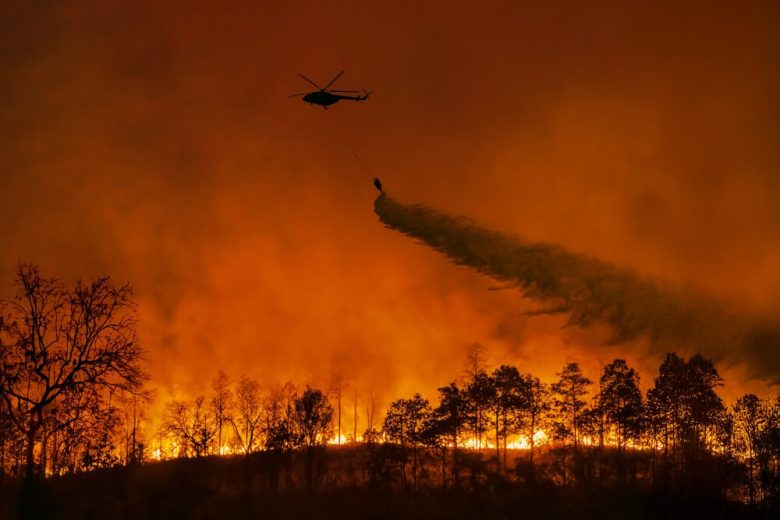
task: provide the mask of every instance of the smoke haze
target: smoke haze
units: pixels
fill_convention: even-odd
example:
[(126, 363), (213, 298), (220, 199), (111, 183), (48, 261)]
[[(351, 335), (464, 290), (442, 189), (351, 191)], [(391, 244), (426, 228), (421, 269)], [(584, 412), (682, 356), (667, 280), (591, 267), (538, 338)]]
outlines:
[[(235, 379), (243, 372), (264, 384), (292, 379), (327, 386), (336, 373), (384, 399), (418, 391), (428, 395), (460, 371), (466, 347), (475, 342), (486, 344), (493, 363), (506, 361), (550, 379), (566, 360), (578, 360), (591, 372), (616, 355), (629, 357), (649, 383), (659, 359), (637, 340), (618, 349), (605, 343), (615, 331), (563, 326), (564, 316), (525, 316), (532, 308), (513, 291), (489, 291), (493, 280), (441, 261), (440, 256), (382, 228), (370, 212), (375, 174), (399, 200), (422, 200), (445, 212), (467, 214), (487, 226), (565, 248), (705, 295), (705, 300), (726, 301), (746, 316), (777, 315), (780, 308), (780, 53), (780, 5), (776, 2), (554, 2), (404, 2), (230, 2), (38, 2), (3, 0), (0, 9), (0, 291), (7, 295), (16, 261), (38, 262), (43, 272), (70, 280), (106, 274), (135, 287), (140, 313), (139, 332), (160, 399), (205, 392), (219, 367)], [(374, 90), (368, 102), (336, 105), (326, 111), (286, 97), (306, 89), (299, 72), (324, 83), (344, 69), (336, 87)], [(741, 342), (722, 359), (735, 359), (728, 387), (755, 374), (758, 351)], [(751, 369), (740, 373), (743, 355)]]

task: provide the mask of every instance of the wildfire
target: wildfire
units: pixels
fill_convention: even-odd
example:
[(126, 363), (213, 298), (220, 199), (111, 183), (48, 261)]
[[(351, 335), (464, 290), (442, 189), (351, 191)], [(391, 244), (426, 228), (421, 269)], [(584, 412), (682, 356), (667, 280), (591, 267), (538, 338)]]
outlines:
[[(527, 436), (519, 436), (514, 440), (507, 443), (507, 449), (513, 449), (526, 450), (531, 448), (530, 441)], [(546, 444), (549, 440), (548, 435), (541, 429), (535, 432), (533, 436), (534, 445), (538, 446)]]
[(347, 442), (347, 437), (343, 434), (339, 435), (335, 435), (326, 442), (326, 444), (331, 445), (337, 445), (346, 444)]

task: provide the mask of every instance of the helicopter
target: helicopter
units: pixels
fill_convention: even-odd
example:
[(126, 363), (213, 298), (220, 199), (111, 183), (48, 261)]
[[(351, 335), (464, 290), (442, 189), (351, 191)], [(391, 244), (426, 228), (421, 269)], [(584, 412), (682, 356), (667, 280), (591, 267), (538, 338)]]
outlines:
[[(303, 96), (302, 100), (307, 103), (321, 105), (325, 110), (329, 106), (341, 100), (352, 100), (357, 102), (366, 100), (372, 92), (364, 90), (361, 96), (360, 91), (352, 90), (330, 90), (329, 87), (345, 72), (341, 70), (325, 87), (321, 87), (313, 81), (300, 73), (300, 77), (320, 90), (316, 91), (294, 94), (288, 97), (296, 97)], [(341, 94), (351, 94), (359, 94), (352, 96)]]

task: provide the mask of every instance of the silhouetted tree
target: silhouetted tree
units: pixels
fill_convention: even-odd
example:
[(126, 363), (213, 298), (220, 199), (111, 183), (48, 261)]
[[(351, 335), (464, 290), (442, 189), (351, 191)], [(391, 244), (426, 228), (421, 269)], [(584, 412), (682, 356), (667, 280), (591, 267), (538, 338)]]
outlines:
[(212, 382), (212, 389), (211, 406), (217, 425), (217, 448), (218, 454), (222, 455), (223, 437), (223, 426), (231, 420), (230, 410), (233, 408), (233, 395), (229, 386), (229, 380), (226, 374), (220, 370), (215, 378)]
[(302, 395), (295, 399), (295, 415), (296, 423), (302, 434), (304, 445), (309, 446), (325, 445), (333, 433), (333, 419), (334, 411), (327, 398), (321, 391), (307, 386)]
[(614, 433), (619, 449), (624, 448), (627, 441), (638, 438), (641, 430), (641, 420), (643, 412), (642, 394), (639, 388), (639, 376), (633, 368), (629, 368), (624, 359), (616, 359), (611, 363), (605, 366), (600, 380), (599, 401), (600, 405), (603, 409), (607, 423), (614, 429)]
[(288, 382), (283, 385), (271, 389), (263, 402), (263, 412), (265, 448), (270, 451), (272, 464), (272, 485), (274, 490), (278, 489), (280, 473), (280, 461), (284, 462), (288, 486), (291, 479), (292, 467), (292, 450), (296, 447), (301, 445), (301, 435), (295, 423), (295, 403), (297, 398), (296, 389), (292, 383)]
[(288, 382), (278, 388), (272, 388), (263, 404), (265, 447), (270, 450), (290, 450), (302, 443), (296, 424), (295, 405), (297, 398), (295, 387), (292, 383)]
[[(412, 447), (412, 476), (414, 489), (418, 488), (417, 483), (419, 463), (419, 447), (425, 443), (425, 429), (430, 420), (432, 412), (428, 401), (419, 394), (415, 394), (411, 399), (401, 399), (391, 403), (384, 422), (383, 431), (390, 441), (400, 443), (403, 453), (405, 466), (407, 444)], [(402, 468), (402, 475), (405, 480), (405, 468)]]
[(459, 439), (465, 427), (468, 416), (468, 401), (454, 382), (447, 386), (439, 388), (440, 400), (439, 404), (433, 412), (433, 418), (432, 431), (436, 432), (437, 436), (447, 438), (453, 450), (452, 471), (455, 486), (457, 487), (459, 483), (458, 452)]
[(778, 395), (773, 402), (763, 405), (763, 420), (756, 445), (759, 480), (768, 512), (780, 513), (780, 395)]
[(242, 376), (236, 386), (233, 412), (229, 420), (233, 428), (235, 438), (240, 448), (244, 454), (252, 453), (257, 446), (262, 429), (262, 406), (259, 386), (257, 382), (250, 379), (246, 376)]
[(478, 374), (486, 372), (488, 358), (485, 347), (479, 343), (474, 343), (468, 346), (466, 354), (466, 361), (463, 373), (463, 379), (466, 385), (477, 377)]
[(467, 423), (473, 435), (476, 442), (476, 448), (481, 450), (482, 444), (482, 437), (489, 428), (490, 424), (490, 412), (496, 399), (496, 390), (494, 382), (486, 372), (480, 371), (475, 374), (469, 382), (464, 393), (464, 397), (467, 405)]
[(197, 458), (207, 454), (214, 440), (216, 433), (216, 424), (209, 412), (203, 396), (198, 396), (191, 402), (173, 400), (166, 405), (165, 413), (163, 422), (165, 431), (173, 437), (179, 445), (180, 456), (188, 456), (193, 453)]
[(568, 363), (559, 375), (559, 380), (551, 387), (555, 398), (554, 402), (557, 414), (556, 420), (564, 438), (569, 436), (573, 437), (573, 445), (576, 453), (578, 446), (578, 437), (580, 425), (580, 415), (586, 404), (581, 398), (588, 393), (587, 387), (593, 384), (591, 380), (583, 376), (577, 363)]
[(701, 466), (702, 457), (707, 457), (711, 448), (710, 443), (717, 438), (717, 432), (725, 408), (714, 389), (721, 384), (721, 378), (712, 363), (698, 355), (692, 357), (687, 361), (673, 353), (666, 356), (659, 369), (659, 376), (655, 379), (653, 388), (648, 391), (647, 405), (651, 414), (648, 418), (650, 424), (659, 431), (664, 450), (664, 481), (666, 486), (670, 477), (669, 470), (674, 468), (677, 481), (686, 478), (686, 468), (690, 470)]
[[(85, 460), (91, 461), (91, 468), (100, 467), (89, 458), (84, 457), (85, 452), (99, 445), (103, 451), (109, 446), (113, 449), (113, 437), (117, 432), (119, 421), (118, 409), (105, 403), (102, 393), (82, 390), (73, 389), (63, 393), (58, 401), (48, 412), (48, 416), (41, 431), (40, 470), (43, 474), (48, 466), (52, 474), (73, 473), (82, 469)], [(97, 460), (108, 460), (100, 455)]]
[(534, 462), (535, 438), (536, 433), (540, 428), (552, 407), (550, 388), (537, 377), (528, 374), (523, 376), (523, 383), (522, 387), (523, 393), (523, 405), (522, 412), (524, 416), (523, 424), (529, 444), (529, 461), (532, 467)]
[(766, 426), (767, 414), (759, 398), (753, 394), (746, 394), (738, 399), (733, 408), (736, 431), (741, 444), (746, 452), (745, 457), (747, 468), (748, 497), (751, 504), (756, 503), (756, 483), (758, 479), (756, 468), (757, 453), (759, 449), (760, 437)]
[(303, 393), (295, 401), (295, 414), (296, 424), (306, 448), (306, 481), (307, 489), (311, 489), (313, 484), (313, 460), (315, 447), (325, 445), (333, 433), (333, 419), (334, 411), (327, 398), (321, 391), (307, 386)]
[(150, 402), (154, 394), (148, 391), (146, 392), (134, 392), (132, 393), (120, 392), (118, 398), (119, 404), (123, 413), (122, 428), (124, 447), (124, 464), (138, 464), (142, 463), (145, 455), (144, 450), (145, 447), (143, 426), (147, 417), (145, 404), (146, 405)]
[(493, 389), (492, 393), (493, 423), (495, 433), (496, 463), (497, 470), (500, 470), (500, 448), (503, 440), (504, 457), (503, 464), (506, 470), (507, 446), (507, 438), (511, 435), (521, 431), (523, 426), (523, 416), (520, 412), (526, 408), (527, 392), (525, 386), (525, 381), (519, 373), (516, 367), (503, 365), (493, 371), (491, 378)]
[(89, 283), (78, 282), (68, 289), (59, 279), (42, 277), (36, 265), (20, 264), (17, 270), (16, 286), (19, 293), (9, 300), (3, 300), (1, 313), (4, 317), (0, 331), (0, 404), (18, 432), (26, 439), (25, 474), (31, 479), (35, 473), (35, 446), (41, 439), (40, 432), (49, 419), (49, 412), (70, 392), (138, 391), (146, 378), (141, 366), (141, 351), (135, 334), (136, 312), (129, 285), (114, 286), (108, 278), (99, 278)]
[(597, 397), (597, 405), (594, 409), (597, 413), (599, 423), (599, 477), (601, 473), (601, 459), (605, 426), (610, 430), (618, 444), (618, 470), (622, 481), (625, 477), (625, 461), (624, 452), (626, 444), (629, 440), (638, 440), (642, 431), (643, 407), (642, 393), (639, 388), (639, 376), (633, 368), (629, 368), (624, 359), (617, 359), (604, 367), (599, 383), (599, 393)]

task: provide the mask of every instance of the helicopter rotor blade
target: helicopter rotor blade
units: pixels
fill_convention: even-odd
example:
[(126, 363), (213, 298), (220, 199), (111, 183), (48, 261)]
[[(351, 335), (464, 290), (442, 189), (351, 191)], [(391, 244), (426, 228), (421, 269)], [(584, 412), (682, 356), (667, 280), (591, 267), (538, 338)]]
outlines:
[(329, 88), (344, 72), (343, 70), (337, 74), (324, 88), (323, 90), (325, 90)]
[(308, 78), (302, 74), (299, 74), (303, 79), (311, 84), (320, 90), (324, 90), (324, 89)]
[(353, 90), (327, 90), (327, 92), (336, 93), (358, 93), (361, 91)]

